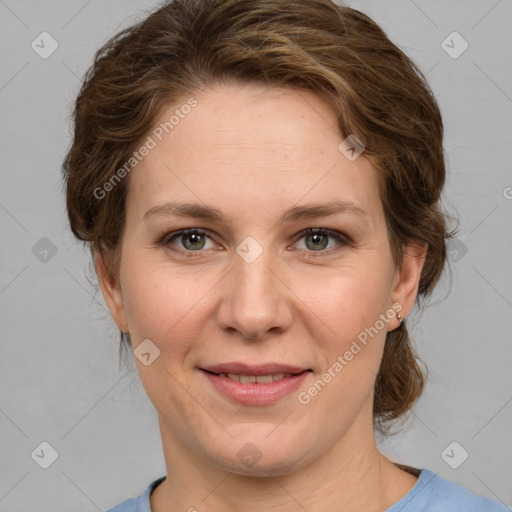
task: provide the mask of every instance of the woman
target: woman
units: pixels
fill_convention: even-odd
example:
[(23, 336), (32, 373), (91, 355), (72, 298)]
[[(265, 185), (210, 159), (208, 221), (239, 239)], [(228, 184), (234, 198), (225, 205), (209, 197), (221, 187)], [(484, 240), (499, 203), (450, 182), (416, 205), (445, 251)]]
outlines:
[(444, 268), (449, 231), (439, 201), (445, 178), (442, 119), (436, 102), (422, 74), (367, 15), (325, 0), (278, 2), (267, 0), (178, 0), (165, 4), (140, 23), (116, 35), (98, 53), (76, 101), (74, 139), (64, 164), (68, 213), (73, 234), (90, 245), (102, 293), (121, 334), (121, 344), (133, 349), (140, 379), (158, 414), (168, 475), (151, 483), (142, 495), (110, 509), (116, 512), (141, 511), (317, 510), (362, 511), (505, 511), (503, 507), (431, 472), (393, 462), (377, 450), (375, 433), (387, 434), (392, 422), (404, 416), (420, 396), (424, 380), (407, 333), (406, 318), (417, 301), (430, 295)]

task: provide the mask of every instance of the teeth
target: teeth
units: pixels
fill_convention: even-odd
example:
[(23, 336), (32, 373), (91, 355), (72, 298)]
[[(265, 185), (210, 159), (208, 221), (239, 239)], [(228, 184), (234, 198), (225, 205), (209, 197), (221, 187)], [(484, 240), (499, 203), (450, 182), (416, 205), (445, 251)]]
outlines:
[(252, 383), (256, 382), (256, 376), (244, 375), (240, 375), (239, 377), (239, 381), (244, 384)]
[(273, 376), (271, 375), (267, 375), (263, 376), (256, 376), (256, 382), (259, 383), (271, 383), (273, 380)]
[(286, 377), (290, 377), (293, 375), (290, 373), (278, 373), (270, 375), (260, 375), (256, 376), (252, 375), (243, 375), (231, 373), (218, 373), (219, 377), (224, 377), (234, 381), (244, 383), (242, 384), (258, 383), (262, 384), (275, 382), (280, 380)]

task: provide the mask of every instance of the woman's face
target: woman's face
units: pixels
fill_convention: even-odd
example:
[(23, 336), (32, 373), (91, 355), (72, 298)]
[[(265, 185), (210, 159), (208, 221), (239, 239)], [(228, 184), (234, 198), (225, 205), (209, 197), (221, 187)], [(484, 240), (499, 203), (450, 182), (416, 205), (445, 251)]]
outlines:
[[(130, 173), (119, 282), (101, 277), (102, 292), (118, 325), (131, 335), (141, 382), (158, 413), (165, 447), (171, 453), (187, 453), (200, 461), (244, 474), (286, 473), (345, 446), (345, 450), (356, 450), (373, 438), (372, 408), (374, 383), (382, 356), (386, 333), (398, 327), (397, 312), (405, 316), (413, 306), (422, 260), (418, 255), (407, 258), (400, 273), (394, 269), (375, 172), (363, 155), (353, 160), (352, 152), (342, 153), (335, 115), (328, 105), (311, 92), (244, 84), (218, 86), (186, 99), (162, 112), (145, 142), (150, 149)], [(192, 228), (200, 231), (178, 235), (177, 231)], [(325, 231), (302, 234), (308, 227)], [(331, 215), (321, 215), (321, 211), (333, 207)], [(210, 209), (223, 220), (206, 214)]]

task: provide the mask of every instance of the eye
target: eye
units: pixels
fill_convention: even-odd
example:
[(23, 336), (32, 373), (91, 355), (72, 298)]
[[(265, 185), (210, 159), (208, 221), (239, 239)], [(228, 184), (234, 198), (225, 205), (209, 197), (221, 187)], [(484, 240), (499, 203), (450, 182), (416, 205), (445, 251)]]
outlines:
[(173, 241), (176, 240), (181, 243), (181, 247), (174, 247), (172, 248), (182, 253), (199, 252), (203, 249), (213, 248), (217, 246), (212, 242), (212, 247), (205, 247), (206, 243), (206, 239), (211, 239), (206, 232), (200, 229), (192, 228), (194, 229), (185, 229), (172, 233), (164, 238), (161, 243), (166, 246), (173, 245)]
[[(348, 245), (350, 241), (345, 235), (333, 230), (322, 228), (310, 228), (303, 231), (299, 234), (298, 240), (305, 240), (306, 251), (310, 253), (314, 252), (322, 254), (308, 254), (308, 256), (321, 256), (333, 252), (332, 249), (336, 250), (341, 248), (340, 246)], [(335, 238), (338, 242), (338, 247), (335, 245), (327, 250), (325, 250), (329, 244), (328, 238)], [(301, 248), (300, 250), (305, 250)]]

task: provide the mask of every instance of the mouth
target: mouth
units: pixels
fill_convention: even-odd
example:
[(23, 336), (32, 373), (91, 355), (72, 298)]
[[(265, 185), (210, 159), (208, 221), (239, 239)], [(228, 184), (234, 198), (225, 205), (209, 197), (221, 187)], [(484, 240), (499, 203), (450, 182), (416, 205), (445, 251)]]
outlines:
[(277, 401), (297, 389), (312, 372), (312, 369), (301, 367), (274, 363), (261, 365), (250, 365), (242, 363), (228, 363), (218, 365), (199, 368), (216, 390), (224, 397), (236, 402), (246, 405), (266, 405)]

